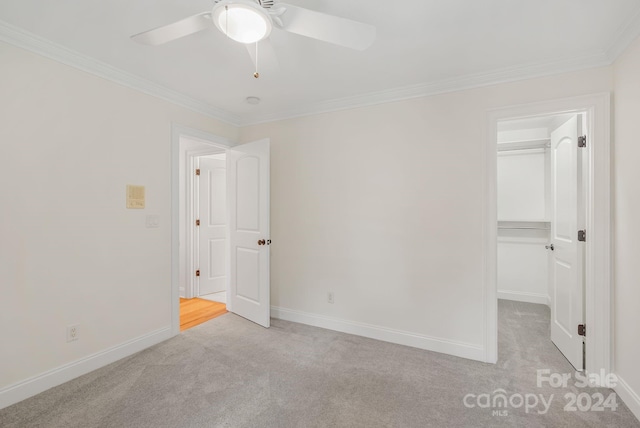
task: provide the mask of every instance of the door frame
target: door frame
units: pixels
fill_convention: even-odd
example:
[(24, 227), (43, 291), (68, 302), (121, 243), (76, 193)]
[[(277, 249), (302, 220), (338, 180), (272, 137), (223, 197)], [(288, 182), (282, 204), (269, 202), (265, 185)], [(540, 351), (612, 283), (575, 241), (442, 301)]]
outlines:
[(485, 159), (484, 186), (485, 205), (483, 210), (484, 226), (484, 261), (485, 271), (484, 284), (485, 362), (496, 363), (498, 355), (497, 261), (497, 126), (499, 121), (566, 113), (587, 113), (587, 133), (588, 175), (586, 189), (586, 217), (587, 239), (585, 245), (585, 323), (587, 327), (586, 346), (587, 363), (585, 368), (588, 373), (597, 373), (601, 370), (611, 374), (612, 366), (612, 268), (611, 181), (611, 94), (607, 92), (597, 94), (504, 107), (488, 111), (487, 133), (484, 139), (483, 152)]
[[(235, 146), (235, 142), (226, 138), (203, 131), (172, 123), (171, 128), (171, 290), (170, 297), (171, 319), (171, 336), (180, 334), (179, 306), (180, 288), (180, 253), (179, 249), (180, 237), (180, 193), (184, 189), (180, 189), (180, 155), (184, 153), (185, 159), (193, 159), (196, 155), (197, 150), (193, 153), (180, 147), (181, 138), (187, 138), (211, 146), (211, 151), (221, 152)], [(185, 244), (185, 250), (190, 253), (191, 260), (193, 263), (193, 237)], [(193, 197), (187, 204), (187, 216), (193, 213)], [(195, 288), (193, 281), (189, 281), (192, 294)], [(193, 234), (193, 228), (187, 228), (187, 235)], [(193, 185), (190, 185), (190, 196), (193, 196)], [(189, 199), (189, 194), (185, 195)]]

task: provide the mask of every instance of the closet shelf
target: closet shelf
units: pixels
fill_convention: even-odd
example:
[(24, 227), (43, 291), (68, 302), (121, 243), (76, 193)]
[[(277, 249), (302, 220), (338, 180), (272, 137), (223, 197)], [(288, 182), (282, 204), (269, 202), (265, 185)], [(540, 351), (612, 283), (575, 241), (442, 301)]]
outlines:
[(544, 221), (498, 221), (498, 229), (501, 230), (550, 230), (550, 222)]
[(497, 145), (497, 152), (520, 150), (545, 149), (550, 147), (550, 138), (544, 138), (546, 139), (527, 140), (500, 142)]

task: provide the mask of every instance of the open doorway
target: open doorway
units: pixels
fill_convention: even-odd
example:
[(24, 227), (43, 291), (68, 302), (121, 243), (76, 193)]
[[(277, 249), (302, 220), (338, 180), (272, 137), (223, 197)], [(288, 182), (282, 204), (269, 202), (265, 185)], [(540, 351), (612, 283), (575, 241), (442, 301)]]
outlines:
[(201, 139), (182, 135), (179, 140), (180, 154), (179, 176), (180, 180), (179, 224), (180, 285), (179, 290), (179, 318), (180, 332), (189, 329), (226, 313), (227, 272), (228, 246), (226, 179), (226, 147)]
[(584, 111), (499, 121), (497, 125), (497, 292), (500, 310), (507, 316), (515, 314), (513, 322), (533, 324), (519, 327), (520, 331), (541, 335), (541, 347), (550, 340), (575, 370), (583, 370), (585, 358), (584, 340), (585, 310), (585, 266), (583, 232), (586, 228), (586, 191), (588, 156), (586, 145), (587, 116)]
[[(226, 208), (226, 148), (192, 137), (180, 136), (180, 160), (179, 175), (180, 181), (179, 204), (179, 232), (180, 280), (179, 295), (183, 298), (192, 298), (215, 291), (223, 284), (221, 291), (227, 291), (225, 282), (227, 250), (224, 244), (227, 235)], [(209, 242), (217, 238), (222, 238), (223, 246)], [(208, 256), (215, 263), (202, 263), (201, 254), (203, 259)], [(204, 232), (202, 239), (200, 235), (203, 228)], [(201, 282), (204, 286), (201, 294)], [(221, 277), (217, 281), (213, 277)], [(206, 281), (199, 281), (202, 277)]]
[(225, 292), (225, 302), (227, 310), (265, 327), (270, 326), (270, 300), (269, 261), (271, 240), (269, 234), (269, 173), (270, 141), (266, 139), (238, 145), (219, 137), (200, 131), (173, 125), (172, 138), (172, 279), (171, 308), (172, 334), (179, 334), (181, 328), (180, 311), (181, 298), (192, 298)]
[[(503, 122), (569, 114), (581, 115), (585, 120), (583, 131), (587, 138), (585, 150), (586, 159), (582, 165), (585, 169), (584, 182), (586, 199), (585, 204), (585, 242), (581, 242), (584, 253), (584, 322), (586, 333), (584, 340), (586, 359), (584, 368), (589, 373), (612, 373), (612, 336), (611, 299), (612, 287), (611, 268), (612, 264), (611, 241), (611, 150), (610, 115), (611, 97), (609, 93), (595, 94), (499, 108), (488, 112), (488, 124), (484, 150), (486, 164), (485, 193), (486, 206), (483, 215), (485, 222), (485, 275), (484, 286), (485, 308), (485, 362), (494, 363), (499, 361), (498, 348), (499, 301), (498, 296), (498, 215), (497, 140), (499, 123)], [(549, 232), (551, 237), (553, 222), (549, 223)], [(571, 329), (577, 333), (578, 325)]]

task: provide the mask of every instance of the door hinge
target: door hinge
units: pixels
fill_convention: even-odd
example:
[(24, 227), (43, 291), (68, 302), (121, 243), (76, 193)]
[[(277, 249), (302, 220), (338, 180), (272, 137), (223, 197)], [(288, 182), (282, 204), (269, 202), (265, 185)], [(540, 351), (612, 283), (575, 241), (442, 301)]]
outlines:
[(587, 136), (585, 135), (578, 137), (578, 147), (582, 148), (586, 147), (587, 141)]
[(200, 170), (199, 168), (195, 170), (195, 175), (198, 176), (200, 175)]
[(200, 277), (200, 270), (196, 270), (195, 275), (196, 277)]
[(582, 336), (586, 336), (586, 329), (585, 324), (579, 324), (578, 327), (578, 335)]
[(582, 242), (586, 242), (586, 230), (579, 230), (578, 233), (578, 241)]
[(200, 226), (200, 220), (198, 219), (196, 219), (196, 226)]

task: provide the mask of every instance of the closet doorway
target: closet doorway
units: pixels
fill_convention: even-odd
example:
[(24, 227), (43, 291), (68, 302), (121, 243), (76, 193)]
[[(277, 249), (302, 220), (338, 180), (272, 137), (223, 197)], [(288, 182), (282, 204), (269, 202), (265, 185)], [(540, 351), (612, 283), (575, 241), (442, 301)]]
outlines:
[(529, 313), (532, 320), (547, 316), (550, 329), (539, 334), (548, 334), (549, 338), (576, 370), (584, 370), (585, 350), (583, 333), (585, 322), (585, 253), (584, 238), (586, 227), (586, 187), (589, 161), (586, 146), (587, 115), (584, 111), (529, 118), (499, 121), (497, 125), (497, 294), (503, 306), (508, 305), (507, 301), (528, 303), (530, 305), (511, 305), (524, 314)]
[[(578, 114), (585, 118), (581, 126), (587, 139), (583, 154), (583, 165), (587, 165), (584, 175), (586, 202), (586, 242), (580, 242), (584, 251), (584, 320), (586, 328), (584, 369), (589, 373), (612, 373), (612, 310), (611, 175), (611, 94), (602, 93), (499, 108), (488, 112), (487, 132), (484, 147), (486, 167), (485, 188), (485, 209), (483, 215), (485, 222), (485, 277), (484, 284), (485, 306), (485, 362), (498, 363), (498, 322), (499, 316), (498, 303), (513, 301), (498, 299), (498, 194), (497, 171), (498, 125), (507, 122), (568, 114)], [(553, 221), (549, 218), (549, 237), (552, 233)], [(565, 329), (572, 334), (577, 334), (577, 325), (572, 329)], [(553, 294), (549, 292), (549, 304), (553, 305)], [(596, 380), (594, 385), (606, 385)], [(543, 249), (548, 258), (550, 250)], [(500, 352), (509, 351), (501, 347)], [(554, 242), (547, 241), (546, 246)]]

